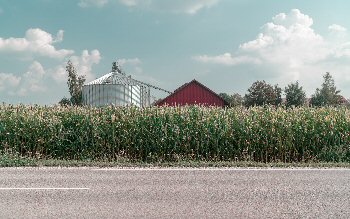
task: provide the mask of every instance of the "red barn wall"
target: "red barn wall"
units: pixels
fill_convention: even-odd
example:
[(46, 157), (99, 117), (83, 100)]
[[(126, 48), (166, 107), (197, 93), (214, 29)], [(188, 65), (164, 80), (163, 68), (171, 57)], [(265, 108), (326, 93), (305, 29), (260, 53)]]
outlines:
[(204, 87), (196, 83), (190, 83), (183, 88), (177, 91), (159, 103), (158, 105), (168, 105), (172, 106), (177, 105), (195, 105), (193, 104), (212, 106), (222, 106), (222, 108), (225, 104), (224, 101), (212, 92), (207, 89)]

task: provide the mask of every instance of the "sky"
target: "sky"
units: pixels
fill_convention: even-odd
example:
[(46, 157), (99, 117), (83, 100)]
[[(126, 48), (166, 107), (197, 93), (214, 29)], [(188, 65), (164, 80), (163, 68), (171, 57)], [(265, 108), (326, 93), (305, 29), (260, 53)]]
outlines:
[[(0, 102), (11, 104), (30, 104), (51, 105), (57, 103), (62, 97), (69, 97), (65, 67), (68, 60), (72, 61), (79, 74), (85, 75), (88, 82), (109, 73), (113, 62), (117, 60), (127, 74), (137, 79), (171, 91), (185, 83), (195, 79), (218, 93), (224, 92), (230, 94), (237, 93), (244, 95), (254, 81), (263, 80), (273, 85), (277, 84), (282, 88), (297, 80), (306, 92), (307, 96), (311, 96), (322, 83), (322, 77), (326, 72), (330, 72), (343, 96), (350, 99), (350, 0), (286, 0), (282, 1), (270, 0), (58, 0), (0, 0)], [(163, 98), (168, 94), (157, 91), (153, 91), (154, 98)]]

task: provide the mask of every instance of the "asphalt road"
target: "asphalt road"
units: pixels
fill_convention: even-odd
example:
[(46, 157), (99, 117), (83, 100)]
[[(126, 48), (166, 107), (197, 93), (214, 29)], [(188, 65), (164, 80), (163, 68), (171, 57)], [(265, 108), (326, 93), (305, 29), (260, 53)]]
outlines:
[(350, 169), (253, 169), (107, 169), (85, 168), (0, 168), (0, 218), (169, 218), (350, 218)]

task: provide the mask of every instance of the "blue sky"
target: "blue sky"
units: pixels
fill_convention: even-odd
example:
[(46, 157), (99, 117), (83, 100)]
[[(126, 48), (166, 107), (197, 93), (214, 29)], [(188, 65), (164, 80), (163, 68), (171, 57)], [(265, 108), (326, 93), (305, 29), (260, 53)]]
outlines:
[[(283, 1), (267, 0), (59, 0), (0, 0), (0, 101), (8, 103), (43, 104), (55, 104), (64, 96), (69, 96), (66, 83), (67, 77), (64, 67), (70, 58), (80, 74), (86, 75), (88, 82), (109, 72), (113, 61), (118, 59), (124, 70), (135, 78), (169, 90), (173, 90), (192, 79), (196, 79), (216, 92), (237, 93), (244, 95), (251, 84), (257, 80), (264, 80), (272, 84), (278, 84), (283, 87), (290, 83), (298, 80), (309, 96), (322, 84), (322, 75), (326, 72), (331, 72), (338, 88), (345, 97), (350, 98), (350, 18), (349, 14), (350, 2), (345, 0), (287, 0)], [(167, 94), (155, 92), (154, 96), (163, 97)]]

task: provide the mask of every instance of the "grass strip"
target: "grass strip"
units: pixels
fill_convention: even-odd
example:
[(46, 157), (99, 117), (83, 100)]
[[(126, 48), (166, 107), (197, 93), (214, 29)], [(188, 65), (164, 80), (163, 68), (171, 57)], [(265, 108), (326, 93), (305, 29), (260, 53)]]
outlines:
[(115, 161), (93, 160), (67, 160), (51, 159), (31, 158), (10, 154), (0, 154), (0, 167), (99, 167), (103, 168), (114, 167), (125, 168), (129, 167), (154, 168), (160, 167), (179, 168), (350, 168), (350, 163), (342, 162), (335, 163), (329, 162), (295, 162), (291, 163), (275, 162), (266, 163), (250, 161), (200, 161), (182, 160), (174, 162), (151, 162), (133, 161), (125, 159), (120, 159)]

